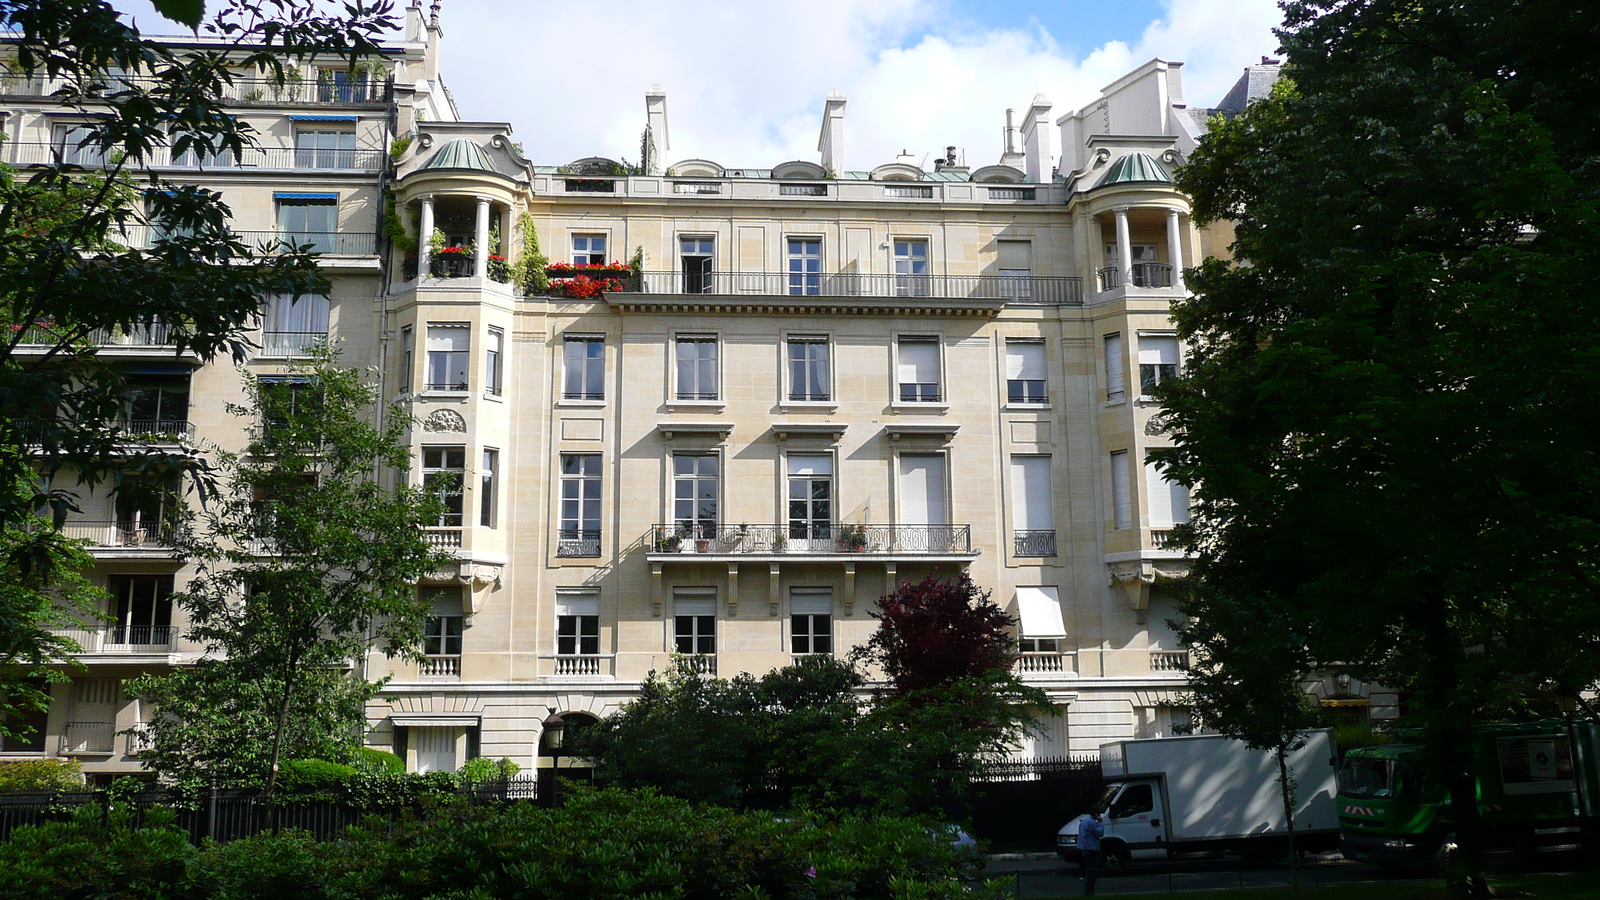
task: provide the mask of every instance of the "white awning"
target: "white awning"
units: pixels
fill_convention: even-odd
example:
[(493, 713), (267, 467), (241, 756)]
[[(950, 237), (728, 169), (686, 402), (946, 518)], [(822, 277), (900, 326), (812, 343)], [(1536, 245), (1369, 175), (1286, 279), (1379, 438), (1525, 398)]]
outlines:
[(391, 717), (393, 725), (405, 727), (479, 727), (481, 717), (476, 715), (449, 715), (439, 716), (424, 714), (416, 714), (410, 715), (396, 714)]
[(1065, 638), (1067, 635), (1062, 618), (1057, 587), (1017, 587), (1016, 594), (1020, 618), (1021, 636), (1025, 638)]

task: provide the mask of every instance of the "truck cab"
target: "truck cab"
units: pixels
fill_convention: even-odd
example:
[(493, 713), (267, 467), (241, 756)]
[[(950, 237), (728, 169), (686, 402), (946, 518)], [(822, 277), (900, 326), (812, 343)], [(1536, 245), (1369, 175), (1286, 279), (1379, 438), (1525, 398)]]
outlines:
[[(1166, 857), (1168, 839), (1164, 823), (1164, 799), (1161, 784), (1155, 780), (1131, 780), (1108, 784), (1103, 794), (1091, 809), (1092, 813), (1102, 813), (1105, 830), (1101, 843), (1104, 865), (1114, 867), (1133, 859)], [(1082, 855), (1077, 846), (1079, 828), (1086, 815), (1074, 818), (1060, 829), (1057, 836), (1057, 854), (1065, 862), (1082, 862)]]

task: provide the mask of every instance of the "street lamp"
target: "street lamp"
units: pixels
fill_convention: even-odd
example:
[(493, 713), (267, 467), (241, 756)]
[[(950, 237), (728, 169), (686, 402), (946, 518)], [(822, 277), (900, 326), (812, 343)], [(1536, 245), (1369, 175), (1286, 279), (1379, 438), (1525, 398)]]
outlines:
[(557, 806), (557, 795), (559, 779), (559, 760), (563, 753), (564, 745), (565, 720), (558, 714), (553, 714), (543, 721), (543, 731), (541, 737), (542, 748), (552, 761), (551, 766), (549, 806), (553, 808)]

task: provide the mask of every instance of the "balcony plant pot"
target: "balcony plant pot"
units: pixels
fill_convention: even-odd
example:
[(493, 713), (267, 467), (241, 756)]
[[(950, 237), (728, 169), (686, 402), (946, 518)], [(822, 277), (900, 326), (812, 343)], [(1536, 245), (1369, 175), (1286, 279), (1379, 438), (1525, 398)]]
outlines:
[(711, 549), (711, 541), (707, 539), (695, 539), (695, 553), (708, 553)]

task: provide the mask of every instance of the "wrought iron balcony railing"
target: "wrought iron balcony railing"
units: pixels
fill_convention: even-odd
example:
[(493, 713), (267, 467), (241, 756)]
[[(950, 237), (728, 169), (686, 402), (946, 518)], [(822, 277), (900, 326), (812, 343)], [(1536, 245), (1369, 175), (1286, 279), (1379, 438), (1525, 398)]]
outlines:
[(110, 754), (114, 748), (115, 724), (111, 722), (67, 722), (65, 752), (71, 754)]
[(726, 525), (706, 523), (657, 524), (644, 539), (650, 552), (661, 554), (727, 554), (731, 555), (820, 554), (868, 554), (887, 555), (910, 554), (971, 554), (970, 525), (861, 525), (807, 521), (775, 525)]
[(601, 551), (600, 530), (585, 530), (563, 529), (558, 532), (557, 556), (577, 558), (600, 557)]
[(320, 332), (263, 332), (260, 356), (285, 357), (303, 357), (311, 355), (313, 351), (326, 344), (329, 336), (325, 330)]
[(1052, 530), (1019, 530), (1014, 532), (1014, 540), (1013, 555), (1019, 557), (1052, 557), (1057, 555), (1056, 542), (1056, 532)]
[[(387, 103), (393, 93), (390, 79), (358, 77), (351, 78), (338, 73), (323, 77), (289, 80), (281, 84), (270, 78), (239, 75), (223, 86), (218, 99), (231, 104), (309, 104), (366, 105)], [(0, 96), (48, 97), (64, 90), (69, 84), (67, 79), (9, 74), (0, 75)], [(146, 75), (117, 75), (103, 80), (97, 90), (102, 95), (133, 89), (154, 89), (167, 85), (162, 79)], [(81, 86), (87, 90), (91, 86), (86, 83)]]
[[(1133, 264), (1131, 282), (1135, 287), (1148, 288), (1164, 288), (1173, 286), (1172, 273), (1172, 266), (1168, 264), (1146, 262)], [(1101, 290), (1114, 290), (1122, 285), (1122, 274), (1118, 267), (1112, 266), (1096, 270)]]
[(177, 169), (220, 172), (269, 170), (377, 172), (387, 167), (389, 157), (387, 151), (371, 149), (246, 148), (242, 153), (203, 154), (190, 150), (175, 155), (169, 148), (159, 148), (146, 158), (137, 162), (116, 157), (107, 157), (96, 148), (76, 146), (72, 143), (31, 143), (16, 142), (5, 145), (8, 149), (0, 152), (0, 157), (15, 166), (70, 164), (91, 169), (110, 168), (120, 161), (126, 162), (125, 169)]
[(1048, 305), (1079, 305), (1082, 301), (1082, 280), (1075, 277), (998, 275), (910, 275), (847, 273), (765, 272), (718, 273), (669, 271), (643, 271), (637, 285), (625, 278), (623, 290), (654, 294), (705, 294), (727, 296), (762, 296), (963, 299), (999, 300), (1021, 304)]
[(68, 638), (77, 643), (85, 654), (170, 652), (174, 648), (181, 630), (172, 626), (131, 626), (96, 624), (51, 627), (51, 632), (59, 636)]
[(61, 527), (61, 533), (68, 538), (87, 541), (96, 549), (128, 549), (135, 548), (164, 549), (170, 545), (171, 533), (169, 526), (158, 521), (90, 521), (70, 519)]
[[(104, 347), (128, 346), (147, 347), (169, 347), (173, 345), (173, 334), (165, 323), (155, 321), (145, 325), (141, 325), (128, 329), (93, 329), (85, 339), (89, 343)], [(69, 335), (65, 330), (52, 325), (35, 325), (25, 329), (20, 344), (54, 347), (62, 343)]]

